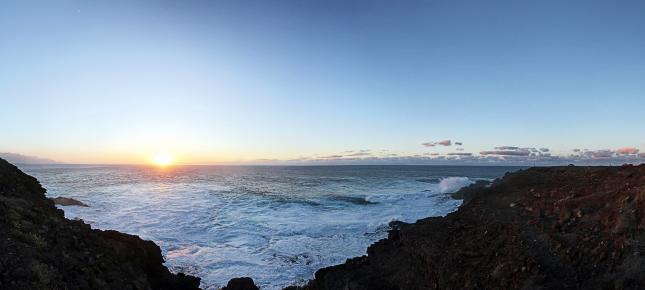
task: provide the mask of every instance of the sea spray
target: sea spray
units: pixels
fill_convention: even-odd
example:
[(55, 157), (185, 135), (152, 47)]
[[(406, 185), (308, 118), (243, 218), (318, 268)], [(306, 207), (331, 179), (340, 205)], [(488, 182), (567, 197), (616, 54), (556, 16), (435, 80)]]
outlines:
[(464, 187), (474, 183), (470, 178), (466, 177), (448, 177), (443, 179), (439, 182), (438, 187), (440, 193), (453, 193)]

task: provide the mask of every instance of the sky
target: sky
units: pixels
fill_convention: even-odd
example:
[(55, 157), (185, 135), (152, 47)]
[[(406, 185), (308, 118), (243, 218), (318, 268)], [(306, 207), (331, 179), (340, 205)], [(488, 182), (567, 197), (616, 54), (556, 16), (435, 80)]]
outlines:
[(645, 1), (173, 1), (20, 1), (0, 1), (0, 152), (9, 152), (73, 163), (146, 163), (158, 153), (171, 154), (177, 163), (202, 164), (272, 162), (372, 163), (583, 162), (640, 162), (645, 156), (645, 56)]

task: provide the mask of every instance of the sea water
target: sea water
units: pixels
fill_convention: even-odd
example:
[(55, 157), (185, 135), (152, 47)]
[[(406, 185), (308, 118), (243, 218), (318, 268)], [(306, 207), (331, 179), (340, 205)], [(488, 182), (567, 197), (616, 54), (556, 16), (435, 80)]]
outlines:
[(74, 198), (87, 203), (89, 207), (61, 206), (69, 219), (82, 219), (97, 229), (113, 229), (154, 241), (161, 247), (167, 266), (173, 271), (191, 274), (202, 278), (202, 288), (215, 289), (224, 286), (230, 278), (245, 276), (252, 277), (262, 289), (279, 289), (289, 285), (304, 284), (320, 268), (342, 263), (348, 258), (364, 255), (369, 244), (387, 236), (390, 221), (412, 222), (428, 216), (442, 216), (455, 210), (461, 202), (450, 197), (450, 193), (477, 180), (490, 180), (520, 168), (504, 167), (441, 166), (178, 166), (163, 168), (139, 166), (50, 165), (24, 165), (20, 168), (37, 178), (47, 190), (47, 197), (60, 196)]

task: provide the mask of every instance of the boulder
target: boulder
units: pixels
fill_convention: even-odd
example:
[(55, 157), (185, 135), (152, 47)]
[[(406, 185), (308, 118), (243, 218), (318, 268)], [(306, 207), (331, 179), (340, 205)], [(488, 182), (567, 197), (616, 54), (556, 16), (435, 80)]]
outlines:
[(251, 278), (247, 277), (241, 277), (239, 278), (234, 278), (230, 280), (229, 281), (226, 287), (222, 288), (222, 290), (258, 290), (259, 288), (255, 285), (253, 280)]
[(75, 199), (63, 197), (56, 197), (54, 198), (50, 198), (54, 203), (55, 204), (65, 206), (74, 206), (89, 207), (88, 205), (82, 202)]

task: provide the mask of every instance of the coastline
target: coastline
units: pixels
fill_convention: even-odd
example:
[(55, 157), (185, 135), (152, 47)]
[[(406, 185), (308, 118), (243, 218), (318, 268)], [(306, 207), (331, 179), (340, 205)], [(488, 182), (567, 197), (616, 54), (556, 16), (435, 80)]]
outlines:
[[(645, 242), (645, 171), (645, 165), (625, 167), (553, 167), (531, 168), (507, 174), (491, 183), (476, 183), (450, 195), (456, 199), (463, 199), (462, 206), (445, 217), (432, 217), (421, 219), (414, 223), (393, 223), (387, 238), (368, 246), (367, 255), (348, 259), (345, 263), (318, 270), (312, 280), (301, 286), (291, 286), (284, 289), (460, 289), (581, 288), (590, 289), (605, 288), (634, 289), (645, 286), (645, 274), (640, 271), (645, 264), (644, 250), (641, 245)], [(37, 180), (0, 158), (0, 221), (3, 226), (0, 232), (0, 249), (5, 253), (0, 260), (0, 287), (8, 289), (86, 288), (103, 289), (199, 289), (199, 278), (178, 273), (173, 274), (164, 266), (160, 248), (152, 242), (115, 231), (92, 229), (82, 221), (65, 219), (62, 212), (44, 195), (45, 191)], [(224, 289), (257, 289), (251, 278), (232, 278)]]
[(645, 240), (645, 165), (635, 166), (627, 165), (620, 167), (562, 167), (532, 168), (508, 174), (487, 186), (471, 186), (456, 192), (455, 197), (465, 198), (458, 210), (444, 217), (425, 218), (411, 224), (397, 224), (388, 237), (370, 246), (365, 256), (349, 259), (343, 264), (321, 269), (307, 285), (287, 288), (312, 290), (325, 289), (565, 289), (637, 289), (645, 286), (645, 274), (641, 270), (645, 264), (642, 245)]
[(142, 240), (137, 236), (121, 233), (116, 231), (91, 229), (89, 225), (80, 220), (69, 220), (65, 218), (62, 210), (56, 208), (53, 202), (45, 197), (45, 190), (36, 179), (24, 173), (12, 164), (0, 158), (0, 239), (0, 288), (5, 289), (199, 289), (200, 279), (181, 273), (173, 274), (164, 266), (160, 248), (151, 241)]

